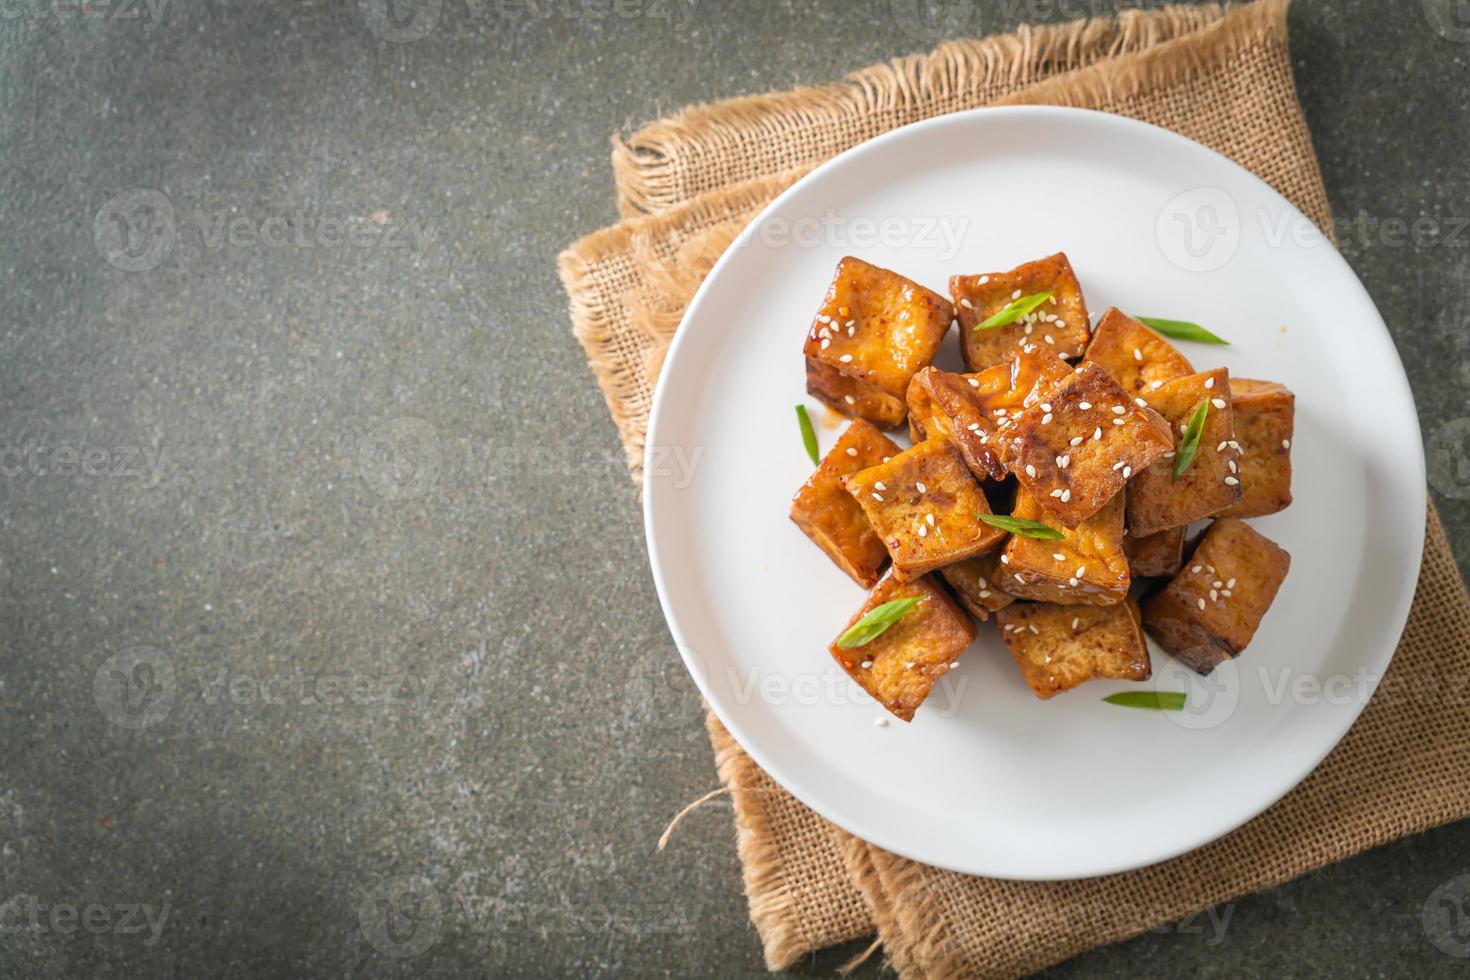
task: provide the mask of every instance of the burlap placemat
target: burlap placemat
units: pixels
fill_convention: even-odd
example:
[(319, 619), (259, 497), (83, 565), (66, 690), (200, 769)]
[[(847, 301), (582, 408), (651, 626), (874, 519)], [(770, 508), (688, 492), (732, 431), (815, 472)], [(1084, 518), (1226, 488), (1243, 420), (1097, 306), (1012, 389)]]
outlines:
[[(694, 108), (615, 143), (614, 158), (623, 213), (650, 212), (580, 240), (560, 258), (574, 323), (619, 428), (634, 478), (640, 479), (647, 414), (662, 355), (690, 297), (716, 258), (758, 209), (816, 163), (887, 128), (943, 112), (1002, 102), (1040, 102), (1102, 109), (1166, 126), (1225, 153), (1266, 179), (1323, 228), (1330, 228), (1327, 201), (1292, 80), (1286, 34), (1286, 0), (1268, 0), (1248, 7), (1165, 9), (961, 43), (856, 73), (842, 84)], [(1388, 675), (1348, 736), (1309, 778), (1261, 817), (1204, 849), (1148, 869), (1078, 882), (1026, 883), (967, 877), (910, 862), (847, 835), (809, 811), (764, 775), (712, 716), (707, 718), (720, 778), (734, 796), (737, 840), (751, 913), (773, 970), (835, 942), (876, 935), (889, 962), (905, 977), (1011, 976), (1036, 970), (1093, 946), (1120, 940), (1242, 894), (1280, 883), (1388, 840), (1470, 815), (1470, 784), (1463, 761), (1470, 750), (1470, 705), (1445, 678), (1464, 676), (1470, 660), (1470, 603), (1433, 508), (1428, 511), (1424, 564), (1406, 631)]]

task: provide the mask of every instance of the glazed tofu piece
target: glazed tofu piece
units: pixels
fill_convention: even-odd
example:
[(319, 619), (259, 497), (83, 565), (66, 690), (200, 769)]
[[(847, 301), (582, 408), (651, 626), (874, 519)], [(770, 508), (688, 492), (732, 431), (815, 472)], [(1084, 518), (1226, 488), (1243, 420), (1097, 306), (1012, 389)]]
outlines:
[(1249, 644), (1289, 570), (1290, 556), (1286, 551), (1238, 519), (1226, 518), (1215, 520), (1187, 565), (1157, 594), (1144, 603), (1144, 623), (1148, 631), (1171, 654), (1201, 674), (1208, 674), (1219, 664), (1237, 656)]
[(1130, 475), (1142, 471), (1174, 446), (1166, 423), (1157, 414), (1136, 404), (1100, 366), (1086, 361), (1036, 402), (1011, 417), (991, 441), (999, 443), (999, 454), (1023, 487), (1051, 517), (1067, 528), (1075, 528), (1122, 491)]
[(936, 681), (951, 669), (957, 657), (973, 642), (976, 634), (974, 623), (933, 578), (925, 576), (909, 582), (900, 581), (890, 571), (871, 592), (862, 607), (837, 637), (841, 636), (875, 607), (890, 601), (916, 596), (922, 600), (913, 610), (867, 644), (845, 650), (834, 640), (828, 651), (853, 680), (894, 715), (906, 722), (911, 721), (916, 709), (924, 702)]
[(1002, 426), (1025, 407), (1041, 401), (1050, 390), (1072, 373), (1073, 368), (1050, 349), (1031, 344), (1018, 349), (1005, 362), (993, 366), (980, 373), (965, 377), (975, 379), (971, 382), (980, 410), (997, 425)]
[(911, 439), (916, 443), (929, 438), (944, 438), (952, 443), (977, 479), (1004, 480), (1007, 471), (989, 442), (996, 426), (983, 411), (978, 397), (979, 383), (977, 376), (939, 371), (931, 366), (919, 372), (910, 383), (907, 398)]
[(1110, 308), (1098, 322), (1086, 351), (1086, 359), (1097, 363), (1110, 373), (1123, 389), (1131, 395), (1158, 389), (1165, 382), (1197, 373), (1189, 361), (1166, 339), (1142, 323), (1114, 308)]
[(1031, 690), (1042, 700), (1096, 678), (1141, 681), (1151, 678), (1151, 666), (1140, 623), (1139, 608), (1131, 597), (1112, 606), (1102, 607), (1022, 602), (1006, 607), (995, 617), (1003, 641)]
[(1135, 468), (1127, 499), (1127, 523), (1129, 534), (1142, 537), (1221, 513), (1241, 499), (1241, 477), (1234, 438), (1230, 380), (1224, 368), (1173, 380), (1144, 396), (1150, 406), (1158, 411), (1167, 421), (1177, 446), (1200, 404), (1209, 403), (1204, 426), (1193, 461), (1177, 480), (1174, 476), (1175, 448), (1146, 469)]
[[(1131, 580), (1123, 545), (1124, 495), (1119, 494), (1074, 529), (1056, 528), (1066, 536), (1063, 540), (1036, 539), (1013, 533), (1004, 547), (998, 569), (1004, 589), (1018, 598), (1063, 604), (1114, 605), (1126, 599)], [(1023, 491), (1018, 494), (1013, 516), (1047, 524), (1047, 516), (1033, 497)]]
[(1242, 496), (1238, 502), (1221, 512), (1222, 516), (1245, 518), (1268, 515), (1285, 509), (1291, 502), (1291, 444), (1294, 432), (1294, 394), (1278, 383), (1243, 379), (1230, 379), (1235, 440), (1239, 445), (1239, 473)]
[(1130, 573), (1134, 578), (1161, 577), (1172, 576), (1182, 567), (1186, 528), (1181, 526), (1143, 537), (1126, 536), (1123, 541), (1124, 551), (1128, 561)]
[[(1087, 343), (1090, 320), (1081, 289), (1064, 252), (1018, 266), (1008, 272), (952, 276), (949, 287), (960, 326), (962, 350), (967, 370), (975, 373), (1008, 360), (1018, 348), (1034, 343), (1051, 350), (1061, 357), (1079, 357)], [(1015, 323), (982, 330), (976, 327), (1017, 300), (1050, 291), (1053, 297)]]
[(1007, 534), (982, 522), (975, 515), (991, 513), (985, 494), (954, 447), (946, 440), (930, 439), (882, 463), (842, 479), (843, 486), (858, 502), (892, 558), (894, 575), (902, 581), (912, 581), (933, 570), (995, 549)]
[(840, 261), (830, 287), (804, 342), (808, 391), (844, 414), (864, 418), (883, 429), (899, 427), (906, 414), (905, 395), (911, 377), (931, 363), (955, 317), (949, 300), (889, 270), (847, 256)]
[(877, 465), (901, 452), (899, 447), (868, 422), (859, 418), (851, 423), (793, 499), (790, 515), (799, 528), (832, 559), (834, 563), (864, 588), (872, 588), (888, 558), (887, 550), (872, 528), (860, 505), (841, 485), (841, 478)]
[(943, 577), (953, 589), (961, 604), (978, 620), (985, 621), (994, 613), (1014, 602), (1015, 597), (1004, 591), (1000, 584), (1000, 574), (997, 570), (1000, 551), (994, 550), (984, 555), (966, 560), (945, 567), (940, 571)]

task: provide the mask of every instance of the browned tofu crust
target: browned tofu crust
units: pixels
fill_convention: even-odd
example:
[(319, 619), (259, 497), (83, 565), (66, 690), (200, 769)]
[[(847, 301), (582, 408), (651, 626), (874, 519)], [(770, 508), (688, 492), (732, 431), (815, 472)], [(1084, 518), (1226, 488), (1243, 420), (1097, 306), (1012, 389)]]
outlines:
[(950, 670), (956, 659), (974, 640), (976, 633), (974, 623), (935, 580), (926, 576), (910, 582), (899, 581), (891, 572), (883, 577), (860, 609), (838, 634), (838, 638), (876, 606), (897, 599), (919, 597), (923, 600), (915, 609), (866, 645), (848, 650), (838, 646), (835, 638), (828, 651), (855, 682), (894, 715), (906, 722), (911, 721), (916, 709), (924, 702), (937, 680)]
[[(1126, 599), (1131, 580), (1128, 563), (1123, 550), (1123, 495), (1119, 495), (1074, 529), (1056, 528), (1065, 535), (1065, 540), (1043, 540), (1012, 534), (1003, 550), (998, 571), (1003, 587), (1018, 598), (1063, 604), (1114, 605)], [(1029, 494), (1019, 491), (1013, 516), (1047, 524), (1045, 513)]]
[(1274, 514), (1291, 504), (1291, 446), (1294, 433), (1294, 394), (1282, 385), (1272, 382), (1232, 378), (1230, 382), (1235, 440), (1240, 446), (1239, 463), (1242, 496), (1239, 502), (1221, 512), (1222, 516), (1246, 518)]
[(1173, 576), (1183, 566), (1183, 553), (1187, 528), (1181, 526), (1142, 537), (1126, 536), (1123, 541), (1124, 551), (1127, 558), (1131, 575), (1136, 578)]
[[(1222, 368), (1173, 380), (1141, 396), (1169, 422), (1175, 446), (1150, 467), (1135, 474), (1128, 488), (1127, 523), (1130, 534), (1142, 537), (1218, 514), (1241, 499), (1238, 447), (1234, 443), (1230, 382), (1227, 370)], [(1193, 462), (1176, 481), (1173, 474), (1176, 447), (1198, 407), (1208, 401), (1210, 405)]]
[(1142, 323), (1115, 308), (1109, 308), (1094, 329), (1085, 357), (1103, 367), (1127, 393), (1136, 394), (1160, 387), (1164, 382), (1194, 374), (1195, 370), (1186, 357), (1166, 339)]
[(910, 379), (932, 361), (955, 316), (949, 300), (896, 273), (847, 256), (840, 261), (825, 298), (803, 343), (809, 392), (845, 414), (862, 417), (884, 429), (900, 426), (906, 413), (905, 396)]
[(997, 571), (1000, 550), (995, 550), (983, 555), (946, 566), (941, 570), (941, 574), (954, 591), (960, 602), (977, 620), (985, 621), (994, 613), (1014, 602), (1015, 597), (1004, 591), (1000, 584), (1000, 575)]
[(792, 520), (845, 572), (864, 588), (871, 588), (877, 581), (889, 554), (858, 504), (842, 487), (840, 478), (879, 464), (901, 452), (899, 447), (868, 422), (859, 418), (851, 423), (793, 499), (790, 514)]
[(978, 394), (979, 376), (942, 372), (931, 366), (919, 372), (909, 384), (908, 395), (910, 433), (915, 442), (934, 437), (949, 439), (977, 479), (1004, 480), (1007, 471), (989, 441), (996, 426), (982, 409)]
[[(975, 373), (1008, 360), (1017, 349), (1031, 343), (1044, 346), (1062, 357), (1079, 357), (1087, 343), (1090, 321), (1081, 288), (1064, 252), (1020, 265), (1008, 272), (952, 276), (949, 287), (960, 326), (962, 351), (967, 370)], [(1018, 299), (1052, 290), (1053, 298), (1013, 324), (982, 330), (974, 328)]]
[(890, 553), (895, 577), (908, 582), (939, 568), (996, 548), (1007, 534), (980, 521), (975, 515), (991, 513), (985, 494), (950, 442), (931, 438), (887, 461), (842, 479), (843, 486), (857, 501)]
[(1024, 602), (1009, 606), (997, 613), (996, 621), (1001, 637), (1029, 687), (1038, 698), (1046, 699), (1095, 678), (1141, 681), (1151, 677), (1151, 665), (1140, 625), (1139, 608), (1130, 597), (1123, 602), (1107, 607), (1074, 606)]
[(1234, 658), (1247, 647), (1290, 569), (1290, 556), (1285, 550), (1238, 519), (1224, 518), (1214, 521), (1192, 558), (1162, 591), (1145, 602), (1144, 626), (1171, 654), (1202, 674), (1209, 674), (1219, 663)]
[(1123, 490), (1129, 476), (1144, 469), (1173, 447), (1167, 425), (1157, 414), (1136, 404), (1101, 367), (1088, 360), (1047, 392), (1043, 398), (1021, 410), (995, 436), (1002, 458), (1023, 487), (1051, 517), (1067, 528), (1075, 528)]

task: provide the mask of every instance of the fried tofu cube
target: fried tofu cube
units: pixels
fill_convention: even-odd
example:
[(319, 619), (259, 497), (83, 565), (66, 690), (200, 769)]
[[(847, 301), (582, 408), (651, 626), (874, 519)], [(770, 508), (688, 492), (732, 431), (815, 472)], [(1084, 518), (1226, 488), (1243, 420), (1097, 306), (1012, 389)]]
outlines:
[[(1045, 540), (1013, 533), (1003, 549), (999, 571), (1004, 589), (1019, 598), (1063, 604), (1115, 605), (1127, 597), (1131, 579), (1123, 544), (1124, 498), (1120, 493), (1074, 529), (1057, 529), (1066, 536), (1063, 540)], [(1046, 524), (1046, 515), (1035, 499), (1023, 491), (1018, 494), (1013, 516)]]
[(1035, 696), (1044, 700), (1095, 678), (1141, 681), (1151, 678), (1151, 665), (1140, 623), (1139, 608), (1131, 597), (1115, 605), (1104, 607), (1022, 602), (1011, 605), (997, 614), (996, 622), (1005, 645)]
[(886, 459), (900, 454), (900, 448), (867, 421), (858, 418), (851, 423), (793, 499), (790, 517), (812, 541), (825, 551), (838, 566), (864, 588), (872, 588), (888, 558), (887, 550), (872, 528), (861, 506), (842, 487), (840, 478), (880, 464)]
[(1175, 657), (1203, 675), (1210, 673), (1217, 665), (1238, 656), (1250, 642), (1288, 572), (1291, 558), (1285, 550), (1238, 519), (1222, 518), (1214, 521), (1187, 565), (1163, 589), (1144, 604), (1144, 624), (1150, 634)]
[(977, 479), (1004, 480), (1007, 471), (989, 442), (996, 426), (982, 410), (977, 394), (979, 383), (977, 376), (943, 372), (931, 366), (919, 372), (910, 383), (907, 397), (911, 438), (916, 442), (929, 438), (945, 438), (952, 443)]
[(1237, 503), (1221, 512), (1222, 516), (1245, 518), (1268, 515), (1285, 509), (1291, 502), (1291, 443), (1294, 432), (1294, 394), (1282, 385), (1271, 382), (1233, 378), (1230, 382), (1235, 440), (1239, 445), (1239, 463), (1242, 497)]
[(1131, 576), (1137, 578), (1173, 576), (1182, 567), (1186, 528), (1180, 526), (1143, 537), (1127, 536), (1123, 540), (1124, 552), (1127, 557)]
[(1052, 518), (1074, 529), (1119, 493), (1132, 473), (1142, 471), (1173, 446), (1167, 425), (1157, 414), (1136, 404), (1100, 366), (1086, 361), (1036, 402), (1014, 415), (991, 442), (999, 442), (1000, 456), (1024, 488)]
[(941, 574), (954, 591), (960, 602), (977, 620), (985, 621), (994, 613), (1014, 602), (1016, 598), (1002, 589), (1000, 582), (1000, 575), (997, 570), (1000, 550), (993, 550), (987, 554), (952, 564), (941, 569)]
[(883, 429), (890, 429), (902, 424), (906, 413), (905, 396), (910, 379), (932, 361), (955, 317), (949, 300), (895, 273), (848, 256), (841, 261), (804, 343), (808, 391), (842, 413), (864, 418)]
[(885, 462), (842, 479), (843, 487), (858, 501), (892, 558), (896, 577), (909, 582), (931, 571), (993, 549), (1003, 541), (1006, 533), (981, 522), (975, 515), (991, 513), (985, 494), (953, 446), (946, 440), (927, 440)]
[(1095, 326), (1085, 357), (1106, 369), (1126, 392), (1134, 394), (1156, 389), (1165, 382), (1196, 373), (1188, 359), (1166, 339), (1142, 323), (1114, 308), (1110, 308)]
[[(1064, 252), (1018, 266), (1008, 272), (952, 276), (950, 289), (961, 330), (962, 353), (968, 371), (978, 372), (1009, 359), (1017, 348), (1033, 343), (1043, 345), (1062, 357), (1080, 357), (1088, 339), (1090, 321), (1081, 288)], [(1021, 298), (1051, 291), (1053, 297), (1013, 324), (978, 330), (977, 326)]]
[(1168, 422), (1177, 446), (1200, 404), (1209, 403), (1204, 426), (1193, 461), (1176, 481), (1174, 473), (1176, 447), (1145, 470), (1134, 467), (1136, 474), (1130, 483), (1127, 504), (1127, 524), (1130, 535), (1145, 536), (1220, 513), (1241, 499), (1241, 478), (1233, 431), (1230, 380), (1224, 368), (1173, 380), (1144, 396), (1150, 406), (1158, 411)]
[(828, 651), (853, 680), (894, 715), (908, 723), (936, 683), (951, 667), (957, 657), (973, 642), (976, 634), (974, 623), (934, 579), (926, 575), (908, 583), (900, 580), (891, 573), (884, 576), (838, 638), (877, 606), (890, 601), (914, 597), (922, 600), (914, 609), (868, 643), (846, 650), (834, 640)]

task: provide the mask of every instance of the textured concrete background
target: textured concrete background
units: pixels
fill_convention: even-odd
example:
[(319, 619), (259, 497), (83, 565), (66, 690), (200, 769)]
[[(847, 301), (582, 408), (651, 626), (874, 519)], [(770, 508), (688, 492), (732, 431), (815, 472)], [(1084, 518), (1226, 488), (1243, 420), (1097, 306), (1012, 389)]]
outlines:
[[(688, 102), (815, 81), (924, 46), (890, 2), (623, 0), (610, 16), (599, 3), (454, 0), (381, 18), (371, 0), (215, 2), (0, 2), (0, 271), (0, 708), (0, 975), (7, 977), (394, 975), (759, 975), (760, 955), (741, 897), (726, 803), (690, 816), (664, 855), (651, 848), (669, 816), (715, 781), (695, 702), (664, 629), (645, 561), (639, 515), (600, 396), (569, 331), (553, 258), (573, 238), (614, 221), (606, 136)], [(1389, 228), (1345, 245), (1391, 325), (1414, 381), (1437, 497), (1463, 563), (1470, 558), (1470, 229), (1469, 18), (1450, 1), (1300, 0), (1292, 16), (1299, 82), (1337, 212), (1440, 223), (1438, 240), (1403, 244)], [(1399, 843), (1231, 906), (1222, 936), (1208, 918), (1075, 959), (1056, 975), (1464, 975), (1459, 952), (1434, 889), (1470, 869), (1470, 823)], [(959, 9), (971, 34), (1109, 9), (1108, 3), (998, 1)], [(848, 949), (816, 957), (801, 972), (828, 976)]]

